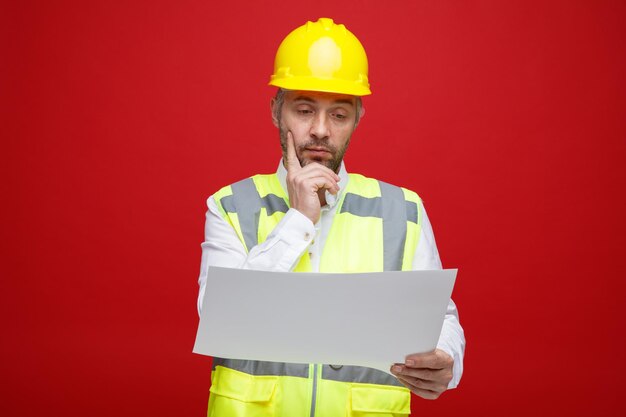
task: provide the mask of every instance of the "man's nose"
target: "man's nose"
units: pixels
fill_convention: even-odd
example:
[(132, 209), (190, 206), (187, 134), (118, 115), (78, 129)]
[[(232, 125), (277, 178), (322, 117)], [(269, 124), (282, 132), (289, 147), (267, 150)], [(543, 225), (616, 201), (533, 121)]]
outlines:
[(321, 139), (325, 138), (329, 136), (329, 122), (327, 116), (324, 112), (319, 112), (314, 119), (312, 124), (310, 133), (317, 138)]

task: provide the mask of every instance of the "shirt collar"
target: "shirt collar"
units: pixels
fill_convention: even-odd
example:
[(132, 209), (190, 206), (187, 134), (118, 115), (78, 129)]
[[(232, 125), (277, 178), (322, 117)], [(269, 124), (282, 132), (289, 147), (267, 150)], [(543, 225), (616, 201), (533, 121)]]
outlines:
[[(339, 173), (338, 174), (340, 179), (338, 183), (339, 191), (336, 196), (331, 195), (327, 190), (326, 194), (326, 199), (328, 208), (333, 208), (336, 204), (347, 185), (349, 178), (348, 174), (346, 170), (344, 162), (342, 160), (340, 167)], [(283, 164), (282, 157), (278, 166), (277, 172), (277, 176), (281, 185), (284, 190), (286, 195), (288, 195), (288, 190), (286, 182), (287, 171)]]

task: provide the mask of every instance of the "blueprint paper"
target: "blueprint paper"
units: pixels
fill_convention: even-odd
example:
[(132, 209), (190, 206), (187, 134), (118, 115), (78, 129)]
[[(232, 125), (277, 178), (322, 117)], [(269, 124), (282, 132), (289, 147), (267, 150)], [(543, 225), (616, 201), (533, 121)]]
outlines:
[(210, 267), (202, 312), (193, 352), (223, 358), (299, 363), (316, 363), (364, 366), (378, 369), (388, 373), (392, 363), (403, 363), (407, 354), (432, 351), (436, 347), (456, 276), (457, 269), (344, 274), (273, 272)]

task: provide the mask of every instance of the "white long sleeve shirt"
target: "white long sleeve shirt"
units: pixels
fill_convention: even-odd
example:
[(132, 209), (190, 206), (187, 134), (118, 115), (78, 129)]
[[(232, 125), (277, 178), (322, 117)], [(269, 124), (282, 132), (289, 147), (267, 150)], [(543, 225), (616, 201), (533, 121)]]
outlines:
[[(321, 208), (320, 218), (316, 224), (297, 210), (290, 208), (284, 217), (269, 235), (265, 241), (252, 248), (248, 254), (231, 225), (220, 215), (213, 195), (207, 200), (208, 210), (206, 214), (205, 240), (202, 244), (202, 256), (199, 282), (198, 311), (200, 312), (205, 291), (207, 274), (209, 266), (215, 266), (256, 270), (288, 272), (294, 268), (303, 254), (308, 251), (313, 272), (319, 272), (319, 261), (336, 212), (336, 202), (350, 179), (342, 162), (339, 174), (340, 180), (338, 184), (340, 189), (337, 197), (327, 194), (327, 205)], [(465, 341), (463, 330), (459, 322), (458, 313), (454, 302), (450, 299), (437, 347), (447, 353), (454, 359), (453, 377), (447, 388), (457, 387), (463, 371), (463, 360)], [(420, 236), (412, 264), (413, 270), (441, 269), (442, 267), (431, 226), (425, 211), (422, 206), (423, 215)], [(286, 180), (287, 172), (281, 161), (276, 174), (283, 188), (287, 194)]]

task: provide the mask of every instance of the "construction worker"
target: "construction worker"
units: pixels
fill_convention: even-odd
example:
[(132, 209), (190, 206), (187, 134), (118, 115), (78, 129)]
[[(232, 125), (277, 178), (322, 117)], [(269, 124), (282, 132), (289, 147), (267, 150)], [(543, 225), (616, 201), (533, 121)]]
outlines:
[[(279, 88), (271, 103), (273, 121), (278, 129), (283, 156), (276, 173), (251, 177), (223, 188), (209, 198), (202, 257), (198, 309), (202, 304), (208, 267), (215, 266), (273, 271), (366, 272), (393, 270), (441, 269), (441, 265), (432, 230), (420, 198), (412, 191), (356, 174), (348, 174), (343, 159), (351, 137), (364, 112), (361, 97), (370, 94), (367, 57), (359, 40), (343, 25), (338, 25), (327, 17), (295, 29), (283, 40), (276, 54), (274, 73), (269, 84)], [(336, 364), (295, 364), (214, 358), (208, 415), (221, 417), (240, 416), (309, 417), (404, 415), (410, 414), (410, 392), (427, 399), (434, 399), (447, 389), (456, 387), (461, 377), (465, 340), (454, 303), (450, 300), (437, 349), (432, 352), (417, 354), (407, 352), (405, 363), (392, 365), (391, 375), (374, 369)], [(323, 337), (323, 329), (312, 329), (311, 337)]]

